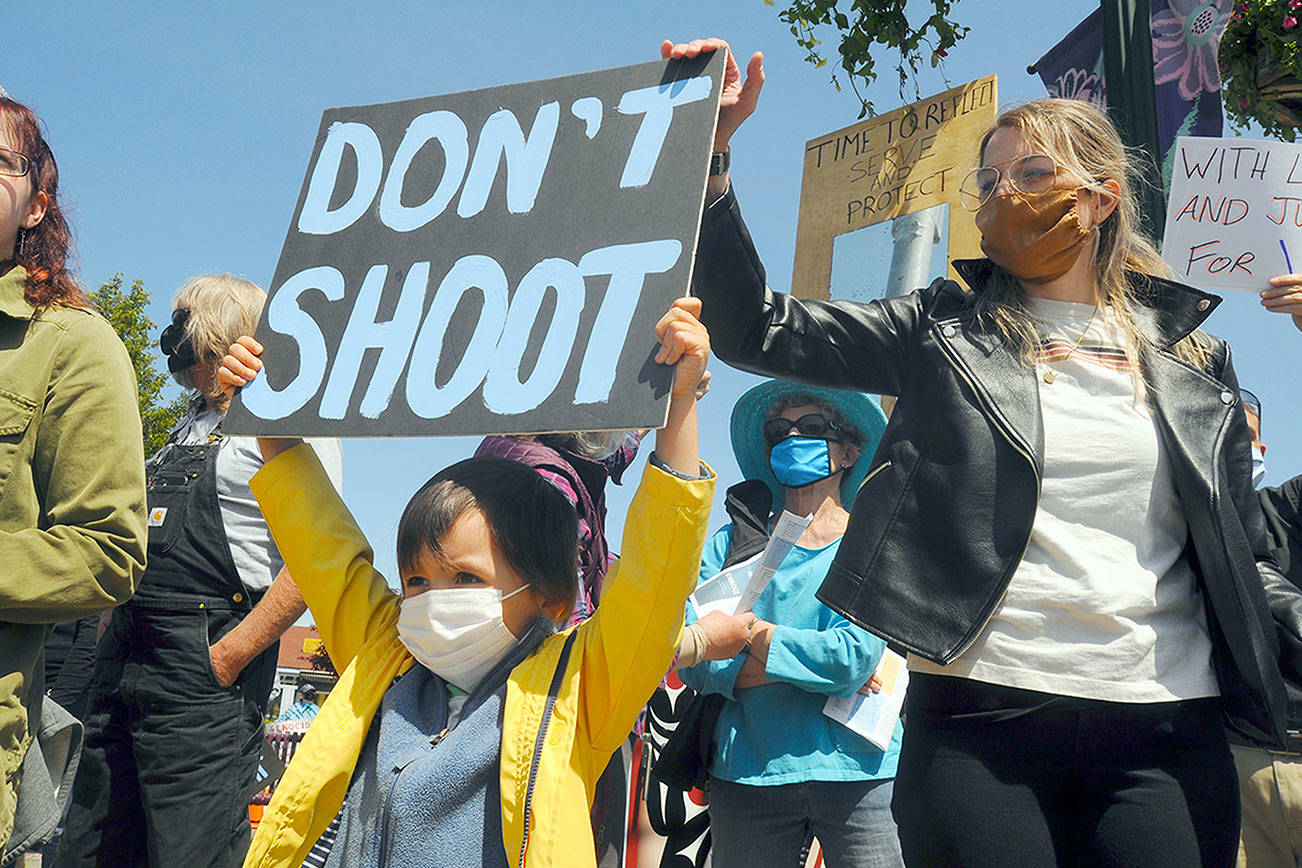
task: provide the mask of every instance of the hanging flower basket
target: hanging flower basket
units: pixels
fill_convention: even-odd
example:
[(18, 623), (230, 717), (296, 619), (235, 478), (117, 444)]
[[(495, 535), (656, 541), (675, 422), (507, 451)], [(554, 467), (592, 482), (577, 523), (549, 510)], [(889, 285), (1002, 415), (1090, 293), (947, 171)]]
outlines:
[(1241, 128), (1251, 122), (1258, 124), (1270, 135), (1292, 143), (1302, 125), (1302, 55), (1299, 51), (1298, 38), (1302, 33), (1302, 0), (1236, 0), (1227, 28), (1222, 38), (1219, 54), (1226, 114), (1235, 127)]

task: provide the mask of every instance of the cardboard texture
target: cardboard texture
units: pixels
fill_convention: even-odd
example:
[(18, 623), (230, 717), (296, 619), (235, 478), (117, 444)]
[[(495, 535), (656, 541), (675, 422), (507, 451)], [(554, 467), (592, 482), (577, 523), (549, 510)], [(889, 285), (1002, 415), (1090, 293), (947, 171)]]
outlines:
[(981, 137), (997, 117), (997, 78), (991, 75), (809, 141), (806, 145), (792, 283), (794, 295), (805, 298), (828, 299), (834, 237), (948, 202), (950, 259), (980, 256), (980, 236), (972, 213), (961, 208), (958, 195), (963, 178), (978, 165), (977, 148)]
[(654, 363), (654, 324), (675, 298), (688, 294), (725, 58), (718, 52), (689, 61), (663, 61), (516, 85), (325, 112), (256, 337), (264, 346), (265, 374), (239, 392), (223, 426), (226, 433), (292, 436), (459, 435), (660, 427), (666, 418), (672, 369)]
[(1294, 272), (1294, 266), (1302, 267), (1302, 144), (1234, 138), (1180, 137), (1176, 143), (1162, 255), (1180, 280), (1198, 288), (1260, 292), (1274, 275)]

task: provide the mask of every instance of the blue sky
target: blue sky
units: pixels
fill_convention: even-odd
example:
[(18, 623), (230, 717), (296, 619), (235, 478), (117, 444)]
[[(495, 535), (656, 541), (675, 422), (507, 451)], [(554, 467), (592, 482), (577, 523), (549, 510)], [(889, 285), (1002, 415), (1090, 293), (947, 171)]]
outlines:
[[(811, 68), (773, 8), (758, 0), (664, 0), (654, 3), (588, 2), (360, 3), (331, 1), (197, 4), (45, 2), (27, 5), (0, 74), (0, 84), (42, 113), (61, 169), (64, 192), (78, 236), (82, 280), (93, 286), (119, 271), (146, 284), (154, 295), (153, 320), (165, 323), (170, 294), (192, 273), (228, 270), (266, 286), (271, 277), (324, 109), (459, 91), (637, 63), (657, 57), (660, 39), (721, 35), (743, 54), (764, 50), (768, 77), (759, 110), (734, 139), (733, 177), (751, 229), (775, 288), (786, 287), (791, 269), (804, 142), (855, 121), (859, 106), (850, 91), (837, 93), (827, 71)], [(973, 29), (945, 63), (952, 85), (996, 73), (1002, 103), (1041, 97), (1044, 88), (1025, 68), (1097, 5), (1089, 0), (969, 0), (955, 5), (953, 15)], [(1286, 318), (1265, 314), (1253, 295), (1231, 294), (1208, 324), (1234, 346), (1239, 377), (1263, 399), (1270, 480), (1278, 482), (1302, 470), (1302, 438), (1297, 436), (1299, 384), (1286, 365), (1299, 358), (1302, 336)], [(392, 576), (394, 527), (410, 493), (435, 470), (472, 452), (476, 439), (347, 440), (344, 496), (372, 540), (380, 567)], [(703, 456), (721, 473), (719, 492), (739, 478), (728, 441), (727, 418), (736, 397), (759, 380), (714, 363), (714, 388), (703, 406)], [(901, 104), (890, 69), (868, 94), (884, 112)], [(611, 531), (615, 541), (636, 477), (611, 492)], [(948, 86), (929, 68), (918, 82), (924, 95)], [(837, 245), (854, 256), (864, 245)]]

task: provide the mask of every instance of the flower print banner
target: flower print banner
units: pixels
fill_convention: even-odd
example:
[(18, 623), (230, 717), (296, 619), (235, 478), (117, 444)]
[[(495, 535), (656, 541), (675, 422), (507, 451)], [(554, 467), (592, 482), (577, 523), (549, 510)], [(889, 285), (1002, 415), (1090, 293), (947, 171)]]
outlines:
[[(1174, 146), (1177, 136), (1216, 137), (1224, 131), (1217, 55), (1221, 38), (1233, 9), (1233, 0), (1152, 0), (1151, 30), (1158, 115), (1158, 141), (1161, 149), (1164, 181), (1168, 186), (1172, 178)], [(1101, 12), (1097, 9), (1031, 67), (1040, 76), (1051, 96), (1086, 100), (1106, 108), (1106, 83), (1103, 79), (1103, 50)]]
[(1302, 269), (1302, 144), (1235, 138), (1180, 138), (1173, 149), (1174, 171), (1168, 203), (1163, 255), (1180, 280), (1199, 288), (1260, 292), (1272, 276), (1295, 271), (1295, 260)]

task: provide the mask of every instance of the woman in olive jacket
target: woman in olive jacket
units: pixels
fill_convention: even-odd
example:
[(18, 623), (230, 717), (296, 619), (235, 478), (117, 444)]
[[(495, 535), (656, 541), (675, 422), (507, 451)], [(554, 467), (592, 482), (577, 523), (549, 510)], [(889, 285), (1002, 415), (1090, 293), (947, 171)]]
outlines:
[[(20, 771), (40, 717), (43, 690), (42, 651), (48, 625), (96, 613), (128, 599), (144, 568), (146, 539), (143, 451), (134, 372), (124, 347), (109, 324), (95, 312), (66, 269), (70, 233), (57, 204), (57, 167), (34, 114), (17, 102), (0, 97), (0, 849), (8, 853), (35, 843), (40, 830), (13, 828)], [(33, 806), (24, 805), (23, 816), (52, 832), (59, 815), (32, 817)]]
[[(1251, 489), (1249, 440), (1227, 345), (1197, 329), (1219, 299), (1165, 278), (1171, 272), (1141, 234), (1124, 147), (1107, 118), (1081, 101), (1041, 100), (1004, 113), (982, 141), (962, 193), (981, 230), (987, 259), (955, 263), (966, 286), (942, 279), (909, 296), (865, 303), (801, 301), (770, 291), (724, 172), (711, 176), (697, 259), (695, 285), (718, 357), (743, 369), (811, 384), (892, 395), (899, 398), (819, 598), (849, 619), (911, 651), (905, 734), (893, 806), (909, 865), (1229, 864), (1237, 848), (1238, 806), (1235, 775), (1222, 723), (1269, 744), (1280, 742), (1285, 701), (1270, 606), (1277, 605), (1287, 654), (1298, 654), (1298, 596), (1269, 563), (1262, 519)], [(755, 106), (764, 71), (756, 54), (744, 82), (730, 59), (715, 144), (718, 153)], [(664, 56), (690, 56), (725, 44), (711, 40), (661, 48)]]

